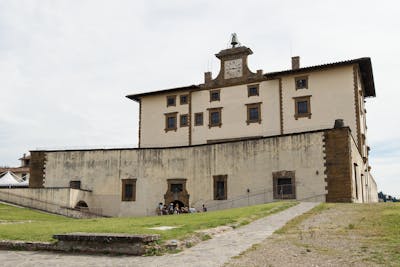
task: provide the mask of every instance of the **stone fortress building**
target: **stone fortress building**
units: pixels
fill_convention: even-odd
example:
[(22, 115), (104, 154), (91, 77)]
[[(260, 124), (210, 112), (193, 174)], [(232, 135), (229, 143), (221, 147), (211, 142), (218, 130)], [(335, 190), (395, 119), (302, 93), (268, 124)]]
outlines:
[(376, 96), (370, 57), (308, 67), (300, 67), (300, 57), (292, 57), (292, 70), (265, 73), (261, 70), (253, 72), (248, 68), (247, 57), (253, 53), (251, 49), (238, 44), (234, 35), (231, 48), (220, 51), (216, 56), (220, 61), (220, 71), (214, 79), (211, 72), (205, 72), (203, 84), (130, 95), (126, 96), (139, 104), (139, 148), (121, 149), (41, 150), (31, 151), (30, 189), (0, 190), (0, 199), (63, 214), (69, 209), (77, 208), (108, 216), (135, 216), (154, 215), (157, 203), (177, 203), (198, 208), (204, 204), (212, 210), (269, 202), (284, 199), (293, 199), (309, 201), (348, 202), (377, 202), (377, 186), (372, 176), (368, 158), (368, 152), (365, 99)]

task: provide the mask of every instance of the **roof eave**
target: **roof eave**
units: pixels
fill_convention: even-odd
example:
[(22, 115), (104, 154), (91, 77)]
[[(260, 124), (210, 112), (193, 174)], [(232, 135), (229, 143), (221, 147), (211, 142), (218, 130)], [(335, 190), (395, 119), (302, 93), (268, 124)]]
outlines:
[(365, 97), (376, 97), (376, 94), (374, 80), (372, 67), (371, 60), (370, 58), (363, 58), (358, 64), (360, 69), (361, 79), (363, 84), (364, 92)]
[(140, 102), (140, 98), (136, 97), (136, 95), (126, 95), (125, 97), (132, 100), (136, 102)]
[(191, 85), (187, 86), (181, 87), (167, 89), (155, 91), (148, 92), (144, 93), (128, 95), (126, 97), (137, 102), (140, 102), (140, 99), (145, 96), (161, 94), (165, 94), (172, 93), (180, 91), (191, 91), (199, 89), (201, 87), (198, 85)]

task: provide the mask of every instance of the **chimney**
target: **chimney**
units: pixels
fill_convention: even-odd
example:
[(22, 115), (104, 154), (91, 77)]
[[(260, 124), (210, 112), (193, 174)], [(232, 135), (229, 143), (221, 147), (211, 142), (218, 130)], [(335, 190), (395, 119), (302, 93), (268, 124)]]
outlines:
[(204, 79), (206, 84), (210, 82), (211, 82), (212, 78), (212, 73), (210, 72), (205, 72), (204, 75)]
[(344, 124), (344, 123), (343, 119), (336, 119), (334, 125), (335, 130), (337, 128), (341, 128), (345, 127)]
[(298, 56), (294, 56), (296, 57), (292, 57), (292, 67), (293, 71), (295, 69), (299, 69), (300, 67), (300, 57)]

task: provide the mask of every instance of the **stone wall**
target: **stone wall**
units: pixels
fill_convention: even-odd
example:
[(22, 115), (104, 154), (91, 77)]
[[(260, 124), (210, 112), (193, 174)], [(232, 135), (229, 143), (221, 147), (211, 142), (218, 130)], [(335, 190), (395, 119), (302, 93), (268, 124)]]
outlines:
[(45, 157), (46, 153), (42, 151), (32, 151), (31, 153), (30, 168), (30, 174), (29, 187), (34, 188), (39, 188), (43, 187), (45, 175), (44, 171), (45, 167)]
[(127, 255), (133, 255), (140, 256), (152, 250), (153, 246), (159, 239), (159, 235), (148, 234), (142, 235), (114, 234), (116, 233), (73, 233), (71, 234), (59, 234), (52, 236), (59, 241), (55, 242), (40, 242), (5, 240), (0, 240), (0, 250), (16, 250), (39, 251), (46, 251), (65, 252), (69, 253), (73, 252), (78, 253), (98, 254)]
[[(90, 198), (82, 199), (87, 202), (89, 209), (100, 208), (102, 213), (109, 216), (132, 216), (155, 215), (156, 207), (159, 202), (165, 203), (164, 196), (167, 192), (168, 186), (168, 179), (186, 179), (186, 188), (189, 195), (189, 204), (200, 210), (202, 203), (212, 209), (219, 209), (251, 205), (274, 201), (273, 194), (273, 173), (279, 171), (295, 171), (296, 196), (299, 201), (303, 199), (321, 201), (325, 201), (326, 185), (324, 172), (323, 131), (316, 132), (232, 142), (187, 147), (95, 150), (57, 151), (46, 151), (46, 171), (45, 187), (66, 187), (72, 179), (81, 181), (81, 188), (92, 191)], [(227, 175), (227, 200), (214, 200), (213, 179), (214, 175)], [(122, 179), (136, 179), (136, 201), (121, 201)]]
[[(273, 173), (291, 173), (295, 186), (295, 196), (297, 200), (341, 202), (372, 202), (376, 193), (376, 184), (368, 172), (348, 127), (343, 128), (292, 134), (258, 139), (209, 144), (186, 147), (160, 148), (79, 150), (61, 151), (45, 151), (46, 162), (45, 169), (46, 178), (44, 184), (45, 188), (68, 187), (71, 181), (80, 181), (81, 190), (70, 189), (68, 207), (73, 208), (80, 201), (84, 201), (91, 212), (108, 216), (138, 216), (155, 215), (157, 204), (164, 201), (168, 191), (168, 181), (185, 181), (185, 194), (189, 199), (185, 202), (199, 210), (204, 203), (210, 210), (230, 208), (269, 202), (278, 200), (274, 192)], [(227, 176), (227, 198), (223, 200), (214, 200), (214, 176)], [(352, 166), (355, 163), (359, 164), (364, 178), (358, 181), (364, 190), (365, 183), (370, 184), (369, 189), (356, 196)], [(135, 201), (123, 201), (122, 196), (123, 179), (135, 180)], [(42, 153), (32, 153), (33, 157)], [(34, 179), (40, 180), (40, 176)]]
[(351, 202), (352, 200), (351, 161), (349, 128), (341, 128), (333, 131), (326, 131), (324, 139), (325, 143), (326, 162), (327, 188), (328, 192), (326, 200), (329, 202)]
[(377, 202), (377, 190), (376, 183), (368, 170), (368, 164), (361, 155), (360, 150), (357, 146), (355, 139), (351, 134), (349, 128), (345, 127), (343, 128), (335, 129), (325, 132), (324, 140), (325, 144), (326, 163), (327, 187), (328, 192), (326, 201), (331, 202), (353, 202), (360, 203)]

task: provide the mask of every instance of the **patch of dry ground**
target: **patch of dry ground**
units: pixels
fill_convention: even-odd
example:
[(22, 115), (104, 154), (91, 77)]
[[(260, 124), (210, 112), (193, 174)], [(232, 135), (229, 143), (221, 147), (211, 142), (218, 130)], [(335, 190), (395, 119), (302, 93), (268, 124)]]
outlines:
[(245, 252), (229, 261), (225, 266), (346, 266), (396, 266), (396, 263), (392, 262), (386, 252), (384, 247), (374, 239), (380, 233), (375, 231), (373, 226), (366, 216), (371, 215), (371, 205), (355, 204), (323, 204), (310, 212), (299, 217), (290, 222), (283, 228), (269, 238)]

